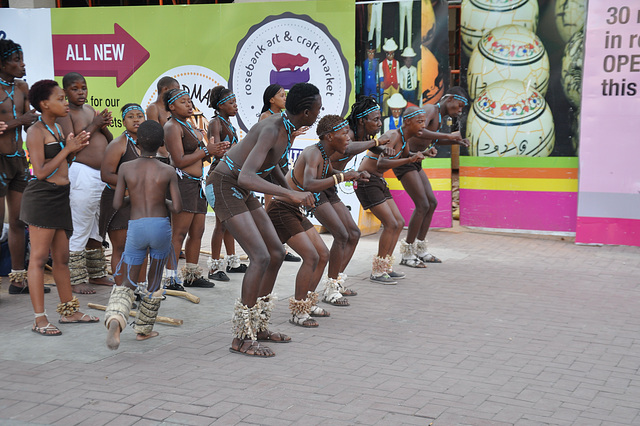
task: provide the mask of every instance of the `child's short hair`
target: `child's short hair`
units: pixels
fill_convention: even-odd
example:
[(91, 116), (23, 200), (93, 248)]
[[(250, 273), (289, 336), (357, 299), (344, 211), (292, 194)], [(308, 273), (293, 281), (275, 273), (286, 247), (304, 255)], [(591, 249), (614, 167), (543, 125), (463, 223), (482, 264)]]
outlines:
[(55, 87), (59, 87), (58, 83), (53, 80), (40, 80), (32, 85), (29, 91), (28, 96), (29, 101), (30, 105), (38, 111), (42, 113), (40, 103), (50, 97)]
[(179, 84), (179, 83), (175, 78), (168, 76), (162, 76), (157, 83), (157, 88), (158, 92), (161, 92), (163, 88), (166, 88), (171, 86), (174, 84)]
[(329, 114), (331, 115), (326, 115), (320, 119), (316, 129), (319, 139), (323, 139), (326, 135), (335, 131), (333, 128), (345, 122), (345, 121), (341, 116), (337, 115), (333, 115)]
[(75, 82), (78, 81), (86, 81), (84, 77), (84, 76), (79, 73), (75, 72), (71, 72), (66, 74), (63, 78), (62, 82), (63, 86), (63, 90), (67, 88)]
[(164, 145), (164, 134), (163, 127), (157, 122), (153, 120), (145, 120), (139, 127), (137, 133), (137, 144), (143, 149), (148, 152), (156, 152), (160, 146)]

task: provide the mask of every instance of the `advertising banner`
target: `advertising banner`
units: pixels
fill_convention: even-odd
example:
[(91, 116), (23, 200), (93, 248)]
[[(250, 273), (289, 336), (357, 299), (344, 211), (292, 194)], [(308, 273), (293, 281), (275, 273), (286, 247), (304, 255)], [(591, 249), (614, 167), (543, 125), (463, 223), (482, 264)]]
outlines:
[[(17, 42), (22, 42), (27, 70), (39, 70), (38, 74), (28, 74), (28, 81), (32, 83), (39, 79), (56, 77), (59, 82), (67, 72), (78, 72), (85, 77), (89, 91), (87, 102), (98, 111), (108, 108), (115, 117), (111, 132), (118, 136), (122, 130), (120, 107), (129, 102), (138, 102), (145, 108), (157, 99), (157, 81), (164, 76), (170, 76), (178, 80), (183, 89), (188, 92), (200, 117), (196, 122), (202, 129), (213, 116), (213, 109), (208, 106), (212, 87), (223, 85), (232, 89), (236, 95), (239, 111), (231, 122), (238, 130), (239, 140), (258, 121), (264, 89), (270, 84), (277, 83), (288, 89), (297, 82), (309, 82), (319, 87), (323, 102), (322, 114), (346, 114), (353, 99), (352, 74), (348, 59), (354, 57), (354, 6), (342, 1), (302, 2), (273, 2), (215, 5), (122, 7), (8, 11), (16, 15), (15, 28), (5, 29), (6, 19), (2, 23), (2, 30), (7, 34), (29, 34)], [(318, 141), (314, 127), (295, 140), (290, 161), (306, 146)], [(344, 200), (358, 220), (359, 204), (355, 196), (350, 200)]]
[(638, 115), (640, 108), (640, 5), (635, 0), (590, 0), (587, 26), (581, 133), (580, 164), (580, 178), (576, 242), (591, 244), (616, 244), (640, 246), (640, 169), (637, 162), (640, 157), (640, 146), (637, 142), (640, 126)]

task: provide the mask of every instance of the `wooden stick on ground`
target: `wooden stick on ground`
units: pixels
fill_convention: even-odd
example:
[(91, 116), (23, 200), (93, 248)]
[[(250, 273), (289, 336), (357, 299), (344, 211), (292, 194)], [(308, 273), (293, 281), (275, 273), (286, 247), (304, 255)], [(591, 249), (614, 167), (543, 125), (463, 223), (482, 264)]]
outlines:
[[(183, 319), (176, 319), (168, 317), (161, 316), (157, 316), (156, 322), (161, 323), (178, 326), (183, 324)], [(106, 310), (106, 306), (98, 304), (92, 303), (88, 303), (88, 307), (94, 309), (104, 311)], [(131, 310), (129, 315), (134, 317), (137, 315), (137, 311)]]
[(166, 289), (165, 291), (164, 289), (165, 294), (171, 296), (182, 297), (196, 304), (200, 303), (200, 298), (188, 292), (179, 291)]

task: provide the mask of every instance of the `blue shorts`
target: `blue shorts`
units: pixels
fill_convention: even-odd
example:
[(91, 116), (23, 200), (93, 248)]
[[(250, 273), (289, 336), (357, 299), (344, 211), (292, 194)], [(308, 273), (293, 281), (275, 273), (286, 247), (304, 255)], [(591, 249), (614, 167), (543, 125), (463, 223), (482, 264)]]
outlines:
[(148, 249), (152, 259), (162, 260), (167, 259), (172, 249), (171, 240), (171, 225), (168, 217), (148, 217), (129, 221), (125, 248), (122, 257), (122, 261), (128, 265), (141, 265), (145, 259)]

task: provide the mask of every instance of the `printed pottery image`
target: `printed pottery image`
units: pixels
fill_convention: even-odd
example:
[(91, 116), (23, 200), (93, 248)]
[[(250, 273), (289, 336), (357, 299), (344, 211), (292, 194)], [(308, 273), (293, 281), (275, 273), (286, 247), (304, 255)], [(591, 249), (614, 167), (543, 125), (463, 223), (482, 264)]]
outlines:
[(444, 93), (444, 81), (438, 61), (431, 51), (423, 45), (421, 48), (421, 72), (422, 96), (422, 102), (435, 104), (440, 99)]
[(475, 47), (482, 37), (485, 31), (504, 25), (519, 25), (529, 29), (535, 33), (537, 28), (538, 22), (539, 8), (537, 0), (463, 0), (461, 4), (461, 32), (463, 52), (469, 57), (472, 53)]
[(466, 137), (470, 140), (470, 155), (477, 156), (510, 157), (518, 156), (539, 157), (548, 157), (554, 149), (555, 141), (555, 131), (552, 113), (543, 96), (531, 86), (516, 80), (506, 80), (493, 83), (474, 100), (468, 116)]
[(566, 45), (564, 51), (564, 55), (562, 61), (561, 77), (563, 90), (570, 104), (575, 108), (579, 108), (581, 103), (582, 77), (583, 73), (584, 51), (584, 31), (581, 29), (574, 34)]
[(587, 0), (556, 0), (555, 6), (556, 24), (559, 33), (563, 40), (566, 42), (578, 31), (582, 30), (586, 21), (587, 5)]
[(467, 75), (469, 91), (469, 95), (474, 98), (490, 84), (499, 81), (510, 79), (519, 80), (531, 85), (544, 96), (549, 86), (549, 59), (544, 46), (538, 37), (528, 29), (517, 25), (506, 25), (487, 31), (472, 53), (469, 63)]

